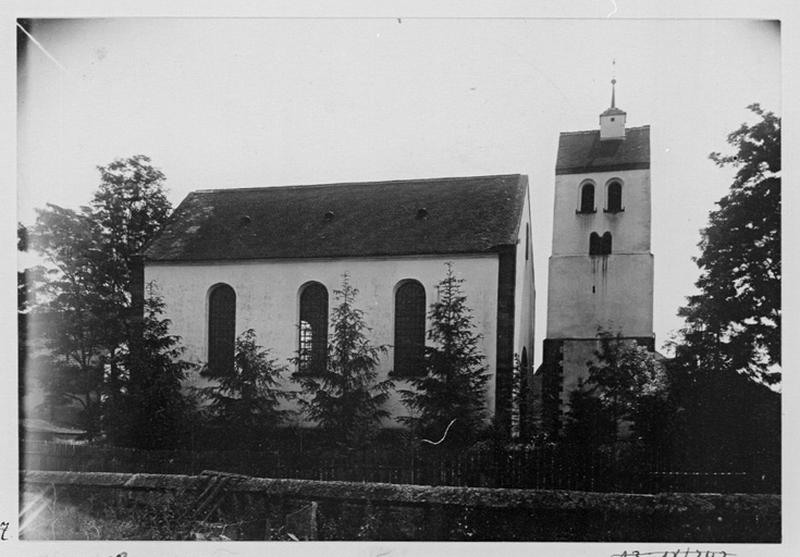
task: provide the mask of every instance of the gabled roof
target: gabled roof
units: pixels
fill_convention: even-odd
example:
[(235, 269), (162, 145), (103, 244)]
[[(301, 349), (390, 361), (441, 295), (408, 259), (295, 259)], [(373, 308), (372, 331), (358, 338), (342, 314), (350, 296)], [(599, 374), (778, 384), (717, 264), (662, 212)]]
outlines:
[(505, 175), (259, 188), (202, 190), (190, 193), (179, 206), (162, 232), (144, 251), (145, 261), (187, 261), (384, 256), (491, 252), (501, 246), (515, 244), (527, 189), (527, 176)]
[(593, 130), (573, 132), (562, 132), (560, 136), (556, 168), (556, 175), (584, 173), (598, 171), (645, 169), (650, 167), (650, 159), (649, 126), (626, 128), (624, 139), (606, 140), (600, 141), (600, 130)]

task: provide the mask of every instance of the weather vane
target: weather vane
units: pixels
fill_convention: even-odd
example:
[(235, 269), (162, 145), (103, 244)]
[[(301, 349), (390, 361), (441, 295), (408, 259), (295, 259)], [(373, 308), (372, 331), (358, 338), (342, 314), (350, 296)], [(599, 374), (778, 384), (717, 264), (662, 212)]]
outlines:
[(612, 78), (611, 82), (612, 86), (612, 94), (611, 107), (614, 108), (615, 106), (615, 95), (616, 73), (616, 61), (614, 57), (612, 60)]

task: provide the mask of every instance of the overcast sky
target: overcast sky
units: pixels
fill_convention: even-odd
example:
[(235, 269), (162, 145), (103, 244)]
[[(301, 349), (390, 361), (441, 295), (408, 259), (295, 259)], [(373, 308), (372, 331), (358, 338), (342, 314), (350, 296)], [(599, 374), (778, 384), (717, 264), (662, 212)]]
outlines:
[(31, 43), (19, 67), (18, 219), (29, 225), (46, 202), (72, 207), (87, 203), (99, 183), (95, 166), (135, 154), (147, 154), (166, 175), (170, 200), (176, 206), (190, 190), (198, 189), (510, 173), (528, 174), (531, 186), (537, 298), (535, 362), (539, 363), (546, 324), (547, 261), (551, 251), (554, 169), (559, 132), (597, 128), (599, 113), (609, 106), (612, 59), (616, 59), (617, 105), (627, 111), (629, 126), (651, 125), (653, 225), (652, 250), (655, 256), (655, 331), (659, 347), (681, 323), (675, 314), (699, 274), (691, 260), (709, 211), (730, 185), (733, 169), (717, 169), (707, 156), (712, 151), (727, 151), (726, 135), (753, 116), (745, 107), (753, 102), (781, 114), (780, 27), (769, 21), (677, 20), (387, 19), (115, 19), (34, 21), (29, 30), (50, 56)]

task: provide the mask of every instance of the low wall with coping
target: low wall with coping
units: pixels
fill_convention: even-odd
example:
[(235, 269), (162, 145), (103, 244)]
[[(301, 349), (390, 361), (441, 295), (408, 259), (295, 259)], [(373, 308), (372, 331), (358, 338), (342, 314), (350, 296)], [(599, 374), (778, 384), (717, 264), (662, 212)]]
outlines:
[[(267, 523), (281, 521), (285, 515), (313, 501), (319, 505), (320, 539), (356, 539), (407, 540), (434, 540), (457, 539), (549, 541), (728, 542), (781, 542), (781, 500), (779, 495), (747, 494), (702, 494), (668, 493), (656, 495), (410, 485), (257, 478), (240, 476), (225, 486), (227, 494), (245, 496), (250, 510), (257, 509)], [(82, 494), (113, 491), (141, 495), (149, 492), (200, 493), (208, 487), (209, 476), (37, 471), (22, 472), (21, 479), (23, 489), (36, 489), (51, 485), (75, 498)]]

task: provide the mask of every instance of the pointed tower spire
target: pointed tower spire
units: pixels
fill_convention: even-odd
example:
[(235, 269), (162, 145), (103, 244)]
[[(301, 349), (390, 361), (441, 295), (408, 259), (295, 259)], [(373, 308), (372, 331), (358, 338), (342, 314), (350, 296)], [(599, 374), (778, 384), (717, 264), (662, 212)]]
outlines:
[(613, 140), (624, 139), (625, 135), (625, 129), (626, 113), (622, 110), (616, 107), (615, 97), (616, 73), (616, 62), (614, 58), (612, 62), (612, 78), (611, 82), (612, 86), (611, 106), (600, 115), (600, 136), (601, 140)]

